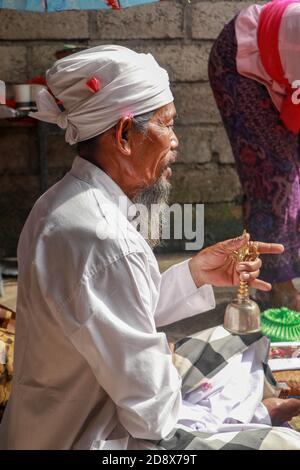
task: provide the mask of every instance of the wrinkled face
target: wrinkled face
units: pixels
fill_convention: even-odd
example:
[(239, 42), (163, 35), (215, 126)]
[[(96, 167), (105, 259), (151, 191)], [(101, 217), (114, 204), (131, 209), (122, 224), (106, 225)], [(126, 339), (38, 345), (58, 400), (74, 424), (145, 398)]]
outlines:
[(133, 198), (142, 190), (161, 183), (167, 184), (172, 173), (170, 166), (176, 161), (176, 150), (178, 146), (178, 140), (173, 129), (176, 112), (174, 104), (170, 103), (156, 110), (147, 125), (146, 133), (141, 132), (134, 124), (133, 118), (125, 115), (115, 126), (95, 139), (91, 149), (87, 151), (87, 158), (104, 170), (122, 189), (129, 198)]
[(131, 164), (135, 171), (130, 175), (136, 179), (136, 184), (141, 188), (147, 187), (152, 185), (159, 180), (168, 180), (172, 174), (170, 166), (176, 161), (176, 150), (178, 146), (178, 140), (173, 129), (176, 113), (175, 104), (171, 103), (164, 106), (155, 112), (149, 123), (146, 135), (132, 129), (131, 142)]

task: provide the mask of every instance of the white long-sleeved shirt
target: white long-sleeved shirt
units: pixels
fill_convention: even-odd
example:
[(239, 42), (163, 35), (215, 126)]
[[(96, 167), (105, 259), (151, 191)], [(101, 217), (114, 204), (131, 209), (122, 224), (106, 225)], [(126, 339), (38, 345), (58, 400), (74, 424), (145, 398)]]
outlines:
[[(174, 266), (161, 275), (153, 253), (128, 214), (132, 205), (118, 185), (104, 171), (77, 156), (70, 172), (38, 200), (26, 222), (21, 235), (18, 248), (19, 274), (13, 390), (0, 429), (0, 449), (88, 449), (101, 446), (102, 440), (122, 438), (132, 448), (136, 439), (159, 439), (165, 437), (177, 423), (181, 407), (181, 379), (172, 361), (165, 334), (157, 332), (156, 328), (213, 308), (215, 303), (211, 286), (196, 287), (190, 273), (187, 261)], [(121, 220), (119, 237), (105, 237), (114, 225), (117, 218)], [(119, 197), (126, 198), (127, 206), (119, 205)]]

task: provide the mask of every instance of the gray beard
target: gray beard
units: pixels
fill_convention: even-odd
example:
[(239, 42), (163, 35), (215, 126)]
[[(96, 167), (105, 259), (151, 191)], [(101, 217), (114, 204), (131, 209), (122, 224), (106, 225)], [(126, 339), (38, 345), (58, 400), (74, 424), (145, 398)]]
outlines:
[[(132, 200), (133, 204), (140, 204), (145, 206), (148, 212), (148, 236), (146, 239), (147, 242), (152, 249), (161, 244), (162, 230), (163, 225), (165, 220), (165, 214), (166, 206), (169, 200), (169, 196), (171, 188), (171, 185), (168, 181), (159, 179), (152, 185), (147, 187), (140, 190)], [(155, 217), (155, 222), (157, 218), (157, 224), (154, 228), (154, 232), (159, 234), (158, 238), (151, 238), (151, 214), (155, 216), (158, 212), (160, 215), (159, 217)], [(155, 205), (155, 209), (153, 212), (153, 206), (151, 205)], [(153, 230), (153, 224), (152, 227)]]

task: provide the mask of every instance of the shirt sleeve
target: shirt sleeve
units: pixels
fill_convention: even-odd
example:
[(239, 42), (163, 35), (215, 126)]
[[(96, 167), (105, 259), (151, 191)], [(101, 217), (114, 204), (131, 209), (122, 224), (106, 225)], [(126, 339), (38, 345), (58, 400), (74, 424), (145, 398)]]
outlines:
[(154, 440), (163, 438), (171, 432), (177, 422), (181, 401), (181, 379), (172, 361), (172, 355), (167, 343), (165, 334), (156, 332), (154, 317), (155, 298), (158, 294), (152, 282), (145, 255), (141, 253), (131, 253), (116, 260), (83, 281), (72, 298), (60, 307), (66, 333), (75, 347), (87, 361), (99, 383), (116, 405), (119, 420), (124, 427), (134, 438)]
[(199, 404), (192, 404), (187, 401), (183, 400), (179, 417), (178, 423), (188, 427), (189, 428), (194, 431), (212, 433), (217, 433), (220, 427), (221, 421), (218, 417), (214, 416), (208, 406), (204, 406)]
[(271, 418), (266, 407), (265, 406), (262, 402), (260, 402), (257, 407), (254, 414), (251, 422), (254, 423), (265, 424), (271, 426), (272, 426)]
[(170, 324), (185, 318), (187, 318), (215, 308), (215, 299), (212, 286), (207, 285), (197, 288), (192, 277), (189, 267), (189, 259), (181, 263), (174, 265), (163, 273), (161, 279), (161, 285), (159, 298), (155, 313), (155, 320), (156, 326), (162, 326)]

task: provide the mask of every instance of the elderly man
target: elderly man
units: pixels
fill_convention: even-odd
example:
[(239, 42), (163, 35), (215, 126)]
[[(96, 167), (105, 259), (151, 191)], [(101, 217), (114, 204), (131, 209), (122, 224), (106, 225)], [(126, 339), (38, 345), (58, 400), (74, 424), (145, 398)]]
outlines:
[[(57, 61), (47, 74), (48, 87), (63, 106), (59, 106), (47, 90), (40, 93), (36, 118), (57, 124), (65, 130), (68, 144), (78, 143), (78, 154), (69, 173), (37, 201), (23, 229), (18, 247), (19, 273), (14, 380), (12, 394), (1, 425), (0, 447), (6, 449), (42, 449), (141, 448), (145, 447), (184, 448), (180, 438), (188, 432), (196, 441), (193, 448), (214, 448), (216, 442), (198, 430), (209, 432), (217, 422), (215, 411), (202, 406), (198, 391), (224, 390), (224, 378), (199, 388), (182, 378), (174, 365), (165, 335), (155, 328), (215, 308), (212, 285), (227, 286), (238, 284), (240, 276), (258, 289), (267, 290), (272, 287), (258, 279), (261, 260), (236, 265), (231, 254), (248, 241), (248, 235), (205, 249), (187, 261), (173, 267), (161, 275), (150, 245), (135, 227), (135, 203), (160, 204), (166, 201), (170, 186), (171, 164), (175, 161), (178, 142), (173, 128), (176, 112), (167, 74), (150, 55), (140, 54), (119, 46), (100, 46)], [(226, 373), (227, 366), (238, 368), (247, 362), (244, 354), (254, 354), (263, 339), (256, 336), (242, 340), (217, 329), (207, 335), (207, 344), (230, 344), (231, 351), (223, 365), (203, 359), (202, 365)], [(260, 405), (260, 395), (247, 422), (253, 422), (252, 442), (257, 434), (257, 407), (262, 406), (264, 411), (278, 410), (277, 401)], [(260, 253), (282, 253), (283, 246), (258, 243)], [(192, 356), (200, 338), (191, 338), (190, 342), (177, 344), (174, 358), (179, 357), (180, 349), (193, 341)], [(262, 363), (250, 357), (247, 363), (256, 364), (261, 377), (257, 380), (259, 395), (262, 385)], [(280, 414), (280, 421), (295, 414), (295, 402)], [(299, 441), (291, 430), (288, 448), (299, 448)], [(267, 436), (273, 429), (268, 425), (260, 424)], [(232, 423), (244, 423), (243, 419), (232, 415)], [(186, 392), (184, 402), (182, 385)]]

